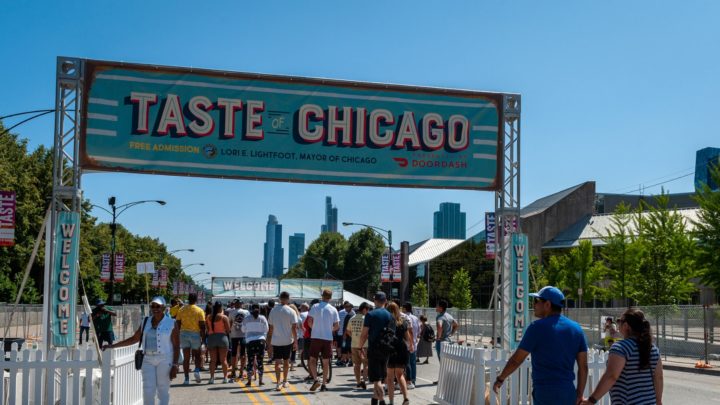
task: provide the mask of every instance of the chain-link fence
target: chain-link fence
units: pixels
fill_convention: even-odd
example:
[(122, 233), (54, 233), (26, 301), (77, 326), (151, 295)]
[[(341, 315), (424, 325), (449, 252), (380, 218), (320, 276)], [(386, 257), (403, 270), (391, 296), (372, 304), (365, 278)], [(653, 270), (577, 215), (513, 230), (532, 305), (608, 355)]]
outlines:
[[(41, 340), (43, 327), (42, 322), (42, 305), (18, 305), (11, 322), (11, 312), (14, 306), (10, 304), (0, 304), (0, 337), (5, 333), (5, 329), (9, 326), (6, 338), (21, 338), (27, 341), (37, 341)], [(113, 329), (115, 334), (116, 340), (121, 340), (131, 336), (140, 325), (143, 315), (147, 312), (147, 308), (141, 305), (124, 305), (122, 306), (112, 306), (118, 316), (112, 317), (113, 323)], [(78, 318), (76, 325), (76, 333), (79, 334), (79, 317), (83, 312), (83, 307), (79, 304), (76, 309), (76, 314)]]
[[(706, 360), (720, 354), (720, 306), (689, 306), (649, 306), (639, 307), (645, 314), (651, 325), (655, 343), (663, 355), (686, 357)], [(492, 343), (493, 321), (493, 310), (472, 309), (468, 310), (457, 310), (450, 307), (447, 312), (456, 319), (459, 325), (456, 339), (475, 345), (488, 345)], [(565, 315), (581, 324), (584, 329), (589, 346), (602, 345), (602, 334), (605, 320), (608, 316), (616, 319), (622, 315), (626, 308), (569, 308), (564, 311)], [(436, 313), (434, 308), (416, 308), (415, 312), (426, 316), (433, 327)], [(498, 327), (496, 333), (500, 333), (501, 320), (499, 311), (496, 311), (496, 320)]]

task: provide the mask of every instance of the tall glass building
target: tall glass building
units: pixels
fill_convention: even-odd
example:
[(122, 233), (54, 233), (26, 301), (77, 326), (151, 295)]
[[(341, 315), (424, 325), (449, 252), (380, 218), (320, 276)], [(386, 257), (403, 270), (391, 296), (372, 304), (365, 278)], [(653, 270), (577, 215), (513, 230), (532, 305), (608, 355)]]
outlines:
[(709, 147), (696, 151), (695, 185), (696, 189), (699, 189), (702, 184), (708, 184), (712, 190), (716, 190), (720, 189), (720, 184), (716, 184), (712, 179), (710, 175), (711, 167), (714, 166), (720, 165), (720, 148), (713, 148)]
[(277, 218), (273, 215), (269, 215), (268, 221), (266, 227), (266, 241), (264, 244), (264, 255), (262, 269), (262, 277), (278, 277), (283, 274), (284, 250), (282, 247), (282, 225), (278, 223)]
[(288, 267), (291, 268), (297, 263), (299, 258), (304, 254), (305, 248), (305, 233), (296, 233), (293, 235), (289, 236), (288, 251), (289, 249), (288, 260)]
[(460, 204), (447, 202), (445, 202), (440, 204), (439, 211), (434, 212), (433, 231), (433, 238), (452, 239), (466, 239), (466, 213), (460, 211)]
[(326, 196), (325, 209), (325, 224), (321, 226), (321, 233), (328, 232), (337, 232), (337, 227), (338, 209), (332, 206), (332, 200), (330, 196)]

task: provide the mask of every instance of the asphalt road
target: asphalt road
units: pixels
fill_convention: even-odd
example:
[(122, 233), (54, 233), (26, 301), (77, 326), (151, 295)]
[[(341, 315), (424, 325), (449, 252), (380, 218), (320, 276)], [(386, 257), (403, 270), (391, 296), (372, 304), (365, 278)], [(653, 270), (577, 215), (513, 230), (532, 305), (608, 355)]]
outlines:
[[(355, 389), (355, 383), (351, 367), (334, 367), (333, 378), (328, 387), (330, 391), (311, 393), (308, 385), (302, 382), (307, 373), (300, 367), (290, 374), (291, 388), (279, 392), (274, 390), (275, 384), (274, 367), (266, 365), (265, 386), (259, 387), (254, 384), (249, 388), (242, 382), (223, 384), (218, 379), (214, 385), (207, 384), (209, 373), (203, 372), (203, 382), (198, 384), (193, 381), (190, 386), (181, 386), (182, 376), (175, 380), (171, 390), (171, 404), (178, 405), (211, 404), (286, 404), (303, 405), (320, 404), (335, 405), (370, 404), (371, 390), (361, 391)], [(665, 378), (663, 403), (667, 405), (680, 404), (702, 405), (711, 404), (720, 404), (720, 377), (687, 372), (665, 370)], [(435, 358), (431, 358), (430, 364), (418, 366), (418, 387), (408, 393), (412, 404), (432, 404), (436, 388), (432, 383), (437, 379), (438, 365)], [(402, 403), (402, 395), (396, 391), (396, 403)], [(215, 376), (221, 376), (219, 371)]]

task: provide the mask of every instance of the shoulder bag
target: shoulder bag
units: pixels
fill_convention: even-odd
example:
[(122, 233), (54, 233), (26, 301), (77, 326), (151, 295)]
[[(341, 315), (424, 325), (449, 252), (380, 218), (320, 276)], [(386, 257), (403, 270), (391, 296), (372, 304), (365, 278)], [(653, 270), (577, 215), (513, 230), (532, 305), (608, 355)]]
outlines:
[(141, 370), (144, 357), (144, 353), (141, 348), (142, 347), (144, 330), (149, 317), (145, 317), (142, 326), (140, 338), (140, 342), (138, 348), (135, 353), (135, 357), (134, 359), (135, 365), (135, 369), (137, 370)]

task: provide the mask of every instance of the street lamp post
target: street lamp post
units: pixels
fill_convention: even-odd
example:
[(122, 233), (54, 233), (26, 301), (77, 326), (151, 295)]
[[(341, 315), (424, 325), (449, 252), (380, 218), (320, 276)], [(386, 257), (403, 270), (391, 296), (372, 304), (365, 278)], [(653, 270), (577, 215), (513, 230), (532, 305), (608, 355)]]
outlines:
[[(342, 225), (345, 226), (361, 226), (372, 229), (379, 235), (387, 240), (388, 244), (388, 254), (389, 266), (392, 267), (392, 260), (393, 262), (392, 253), (393, 252), (392, 245), (392, 231), (381, 228), (371, 225), (359, 223), (347, 222), (343, 222)], [(388, 292), (392, 295), (391, 286)], [(387, 234), (387, 236), (383, 234), (383, 232)]]
[(162, 200), (145, 200), (137, 201), (116, 206), (116, 198), (112, 196), (108, 198), (108, 205), (111, 207), (112, 211), (108, 210), (103, 207), (91, 204), (92, 207), (98, 208), (112, 215), (112, 221), (110, 225), (111, 233), (111, 258), (110, 263), (109, 300), (110, 304), (114, 305), (114, 287), (115, 265), (116, 235), (116, 218), (128, 209), (139, 204), (154, 202), (164, 206), (166, 202)]

